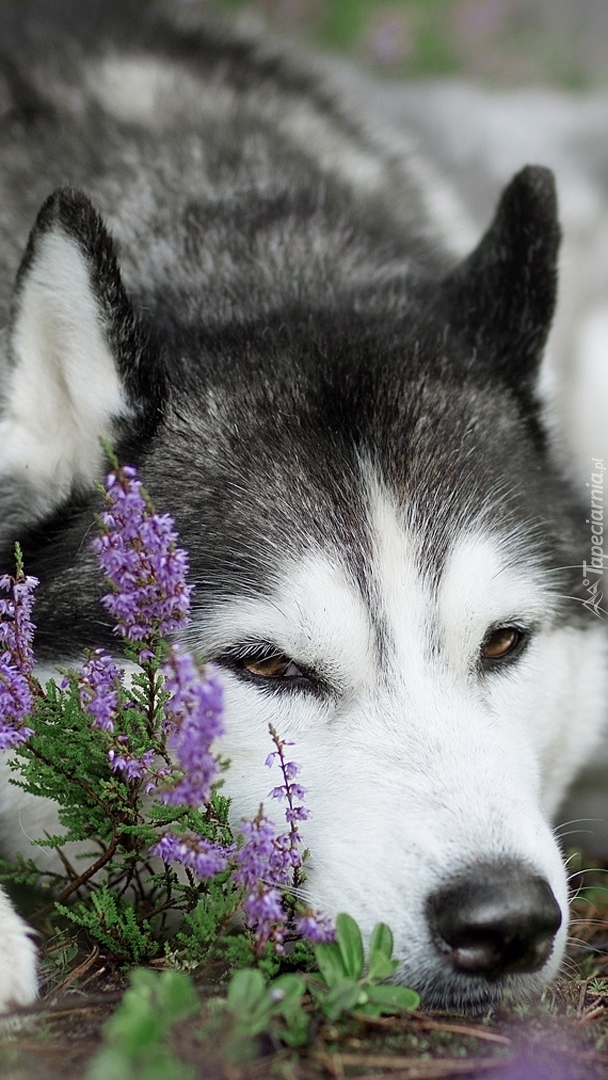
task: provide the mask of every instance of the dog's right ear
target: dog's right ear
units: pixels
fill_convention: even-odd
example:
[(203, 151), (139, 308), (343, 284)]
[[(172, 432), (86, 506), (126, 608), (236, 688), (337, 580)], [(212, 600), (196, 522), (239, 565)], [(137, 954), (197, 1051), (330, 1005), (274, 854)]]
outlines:
[(450, 323), (473, 348), (475, 363), (485, 366), (490, 375), (502, 378), (516, 391), (525, 393), (534, 387), (543, 350), (549, 331), (556, 301), (557, 283), (557, 261), (560, 241), (555, 184), (552, 172), (544, 167), (528, 166), (519, 172), (503, 191), (492, 223), (471, 255), (460, 264), (444, 284)]
[(67, 497), (72, 489), (90, 484), (103, 470), (102, 438), (112, 439), (119, 423), (132, 422), (138, 414), (137, 369), (141, 352), (140, 331), (119, 272), (112, 239), (86, 195), (70, 189), (59, 189), (43, 205), (31, 234), (17, 278), (9, 342), (10, 367), (0, 423), (0, 478), (11, 478), (14, 487), (21, 480), (28, 491), (35, 518), (40, 519)]

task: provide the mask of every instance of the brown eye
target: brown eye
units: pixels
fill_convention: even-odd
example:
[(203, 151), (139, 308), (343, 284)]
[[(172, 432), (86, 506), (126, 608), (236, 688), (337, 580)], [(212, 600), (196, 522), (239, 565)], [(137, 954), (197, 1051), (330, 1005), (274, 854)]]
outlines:
[(278, 679), (288, 679), (300, 677), (302, 673), (296, 664), (288, 657), (282, 654), (278, 654), (267, 657), (246, 657), (241, 659), (240, 664), (241, 668), (253, 675), (261, 678)]
[(481, 653), (483, 661), (500, 661), (514, 654), (525, 641), (525, 633), (517, 627), (512, 626), (498, 627), (488, 635), (482, 646)]

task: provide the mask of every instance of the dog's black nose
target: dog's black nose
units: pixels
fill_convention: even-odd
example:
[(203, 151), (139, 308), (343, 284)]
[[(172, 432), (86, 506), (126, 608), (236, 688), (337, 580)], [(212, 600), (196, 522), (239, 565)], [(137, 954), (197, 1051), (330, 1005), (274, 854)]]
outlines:
[(544, 964), (551, 952), (555, 935), (561, 924), (561, 913), (550, 886), (544, 878), (537, 876), (526, 866), (516, 862), (478, 864), (470, 867), (465, 874), (453, 880), (430, 897), (427, 904), (427, 918), (439, 950), (447, 955), (456, 971), (491, 979), (512, 972), (533, 972)]

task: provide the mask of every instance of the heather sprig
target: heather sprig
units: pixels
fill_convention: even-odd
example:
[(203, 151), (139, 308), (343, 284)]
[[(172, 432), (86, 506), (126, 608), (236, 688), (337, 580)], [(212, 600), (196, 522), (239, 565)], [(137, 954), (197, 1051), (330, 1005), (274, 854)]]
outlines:
[[(289, 827), (289, 848), (292, 856), (293, 874), (293, 886), (296, 890), (303, 880), (302, 859), (299, 854), (298, 847), (302, 841), (297, 822), (307, 820), (311, 813), (302, 803), (307, 791), (296, 779), (301, 770), (297, 763), (287, 760), (285, 748), (294, 744), (289, 741), (281, 739), (275, 728), (269, 724), (269, 731), (276, 748), (267, 758), (265, 763), (269, 768), (277, 761), (281, 770), (283, 783), (270, 791), (269, 797), (280, 800), (286, 799), (285, 819)], [(297, 800), (301, 801), (299, 805), (295, 804)]]
[(107, 732), (113, 732), (119, 701), (119, 692), (121, 685), (121, 672), (114, 660), (103, 649), (97, 649), (81, 667), (79, 682), (79, 695), (81, 706), (91, 716), (93, 726)]
[(293, 921), (285, 903), (285, 895), (292, 890), (295, 894), (304, 881), (303, 856), (300, 850), (302, 840), (297, 823), (309, 819), (310, 811), (301, 803), (307, 791), (297, 780), (301, 768), (296, 762), (287, 760), (286, 748), (294, 743), (281, 739), (274, 727), (269, 724), (269, 731), (276, 749), (268, 755), (265, 764), (270, 768), (277, 762), (282, 775), (282, 784), (275, 786), (269, 793), (269, 797), (278, 800), (286, 800), (285, 819), (290, 831), (278, 834), (275, 824), (264, 814), (262, 806), (253, 820), (241, 822), (241, 833), (245, 840), (234, 856), (235, 868), (233, 880), (245, 890), (242, 904), (247, 926), (252, 930), (255, 955), (262, 956), (268, 942), (272, 942), (278, 954), (283, 951), (286, 934), (290, 928), (313, 943), (334, 941), (334, 930), (330, 920), (309, 909)]
[(100, 566), (114, 590), (102, 598), (102, 603), (115, 622), (115, 632), (131, 642), (144, 642), (146, 647), (142, 652), (148, 659), (158, 639), (187, 626), (192, 588), (185, 580), (188, 568), (187, 552), (178, 546), (178, 537), (171, 516), (157, 514), (134, 468), (129, 466), (118, 466), (107, 475), (105, 486), (105, 496), (108, 508), (99, 516), (101, 535), (91, 542)]
[(0, 751), (27, 742), (34, 730), (25, 723), (31, 713), (33, 705), (33, 696), (27, 679), (7, 657), (6, 652), (0, 660)]
[(248, 926), (253, 932), (255, 955), (262, 955), (268, 942), (272, 942), (277, 952), (283, 952), (288, 916), (282, 897), (282, 890), (300, 884), (302, 872), (302, 858), (298, 849), (301, 840), (296, 822), (308, 818), (308, 812), (302, 805), (296, 809), (302, 812), (296, 816), (294, 798), (304, 798), (305, 789), (294, 780), (300, 769), (296, 763), (286, 761), (285, 747), (292, 744), (280, 739), (275, 729), (270, 725), (269, 730), (276, 749), (268, 755), (265, 763), (269, 768), (278, 760), (284, 784), (274, 787), (269, 794), (270, 799), (287, 799), (286, 819), (290, 827), (288, 834), (278, 834), (274, 823), (264, 815), (262, 806), (253, 821), (243, 821), (240, 828), (245, 841), (236, 854), (234, 880), (245, 890), (242, 905)]
[[(150, 933), (151, 920), (177, 907), (208, 946), (241, 904), (254, 953), (261, 957), (270, 942), (279, 954), (297, 926), (310, 941), (330, 940), (333, 928), (312, 912), (295, 908), (290, 895), (304, 880), (299, 823), (308, 819), (298, 766), (287, 754), (288, 743), (270, 728), (275, 747), (266, 764), (278, 764), (282, 781), (269, 795), (285, 802), (286, 831), (280, 832), (263, 811), (244, 823), (236, 843), (227, 821), (228, 802), (218, 794), (222, 767), (212, 745), (224, 734), (223, 691), (218, 672), (202, 664), (179, 644), (167, 645), (166, 635), (187, 626), (191, 591), (186, 581), (188, 562), (169, 516), (157, 514), (133, 467), (115, 465), (105, 481), (106, 508), (99, 518), (101, 535), (91, 543), (111, 588), (102, 600), (135, 667), (128, 680), (117, 661), (101, 648), (90, 652), (79, 671), (65, 672), (62, 683), (40, 688), (33, 675), (33, 625), (31, 617), (35, 579), (26, 578), (19, 558), (15, 577), (0, 580), (9, 597), (0, 601), (0, 745), (16, 747), (24, 777), (16, 781), (32, 793), (56, 798), (65, 833), (39, 842), (58, 848), (66, 841), (91, 840), (101, 852), (81, 873), (64, 859), (68, 880), (58, 900), (72, 899), (73, 920), (94, 935), (99, 922), (99, 942), (112, 940), (113, 910), (109, 898), (101, 922), (88, 911), (86, 896), (102, 886), (122, 897), (128, 888), (137, 898), (137, 913), (128, 906), (116, 915), (117, 951), (124, 955), (133, 918), (133, 957), (142, 955), (142, 935)], [(148, 860), (148, 853), (161, 858), (164, 868), (159, 874)], [(176, 873), (176, 866), (185, 869), (186, 882)], [(30, 727), (24, 724), (35, 703)], [(194, 917), (202, 904), (208, 914)], [(149, 941), (149, 956), (158, 946)]]
[(293, 865), (292, 852), (277, 836), (275, 826), (264, 814), (261, 806), (253, 821), (243, 821), (240, 828), (245, 841), (235, 855), (234, 881), (244, 890), (242, 905), (248, 927), (253, 931), (255, 955), (262, 955), (268, 942), (272, 941), (277, 952), (282, 953), (287, 917), (282, 900), (280, 886), (287, 886)]
[(168, 734), (167, 745), (184, 774), (179, 782), (165, 797), (168, 803), (198, 807), (208, 804), (214, 782), (217, 778), (220, 768), (217, 758), (211, 750), (211, 743), (225, 733), (223, 718), (223, 689), (217, 673), (212, 669), (201, 669), (191, 654), (175, 646), (170, 649), (167, 659), (162, 668), (165, 690), (168, 696), (164, 706), (165, 728)]
[(20, 745), (30, 738), (33, 729), (25, 723), (32, 711), (34, 702), (31, 674), (34, 662), (32, 646), (35, 628), (31, 618), (34, 599), (34, 590), (38, 583), (37, 578), (24, 575), (21, 550), (16, 546), (16, 571), (14, 576), (4, 574), (0, 578), (0, 589), (9, 595), (0, 598), (0, 751)]
[(232, 845), (225, 847), (196, 835), (178, 836), (171, 832), (166, 832), (151, 850), (152, 854), (158, 856), (166, 863), (177, 863), (193, 871), (202, 879), (212, 878), (227, 868), (229, 857), (233, 849)]
[(34, 590), (39, 583), (37, 577), (25, 576), (21, 548), (17, 544), (15, 548), (16, 560), (16, 569), (15, 576), (5, 575), (0, 576), (0, 589), (8, 594), (8, 598), (0, 598), (0, 654), (7, 653), (9, 659), (24, 677), (31, 675), (34, 663), (33, 642), (35, 627), (31, 617), (34, 600)]

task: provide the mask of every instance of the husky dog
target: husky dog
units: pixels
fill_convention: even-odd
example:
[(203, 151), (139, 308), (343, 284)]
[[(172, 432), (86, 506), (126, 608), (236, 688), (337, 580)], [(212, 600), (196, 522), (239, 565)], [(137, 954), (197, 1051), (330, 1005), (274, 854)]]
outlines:
[[(99, 439), (111, 438), (122, 461), (137, 464), (157, 506), (172, 513), (189, 556), (196, 597), (188, 642), (224, 672), (229, 788), (237, 821), (267, 797), (268, 722), (295, 743), (312, 813), (304, 834), (312, 855), (306, 890), (311, 903), (329, 913), (348, 910), (367, 931), (380, 919), (394, 928), (400, 980), (420, 991), (425, 1005), (474, 1010), (540, 989), (560, 968), (567, 933), (568, 879), (550, 823), (571, 780), (596, 745), (608, 692), (605, 638), (599, 621), (583, 602), (581, 566), (590, 546), (585, 517), (560, 469), (545, 428), (537, 378), (555, 303), (559, 230), (552, 173), (525, 166), (505, 188), (487, 233), (463, 260), (442, 237), (443, 188), (424, 159), (354, 119), (299, 59), (203, 18), (196, 4), (143, 4), (141, 0), (39, 0), (0, 12), (0, 301), (3, 326), (3, 410), (0, 421), (0, 542), (3, 570), (11, 570), (13, 542), (21, 540), (28, 572), (40, 577), (36, 609), (38, 659), (48, 666), (79, 659), (88, 646), (117, 646), (98, 599), (103, 587), (88, 542), (104, 458)], [(22, 923), (4, 898), (0, 912), (0, 1001), (27, 1001), (35, 992), (33, 950)], [(16, 851), (45, 830), (49, 809), (4, 784), (1, 795), (5, 849)]]

